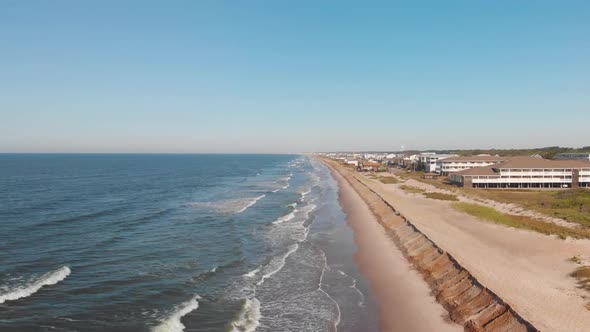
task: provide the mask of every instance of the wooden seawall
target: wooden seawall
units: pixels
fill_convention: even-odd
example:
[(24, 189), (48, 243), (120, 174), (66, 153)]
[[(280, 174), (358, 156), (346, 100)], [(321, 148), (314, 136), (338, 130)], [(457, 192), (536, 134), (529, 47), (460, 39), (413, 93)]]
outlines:
[(533, 331), (540, 331), (522, 317), (497, 295), (483, 285), (464, 268), (453, 257), (438, 246), (415, 226), (412, 222), (402, 215), (379, 195), (359, 180), (347, 170), (332, 161), (321, 159), (345, 178), (371, 209), (377, 219), (404, 255), (429, 285), (438, 302), (447, 310), (451, 319), (455, 322), (464, 326), (465, 331), (500, 331), (504, 332)]

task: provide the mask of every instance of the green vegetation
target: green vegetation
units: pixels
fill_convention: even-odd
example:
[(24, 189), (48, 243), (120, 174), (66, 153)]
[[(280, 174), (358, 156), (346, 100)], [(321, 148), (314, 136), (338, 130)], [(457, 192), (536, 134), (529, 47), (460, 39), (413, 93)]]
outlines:
[(428, 184), (432, 185), (437, 188), (451, 191), (458, 195), (462, 194), (470, 197), (476, 200), (481, 200), (490, 199), (498, 202), (515, 204), (527, 209), (535, 211), (550, 216), (564, 219), (568, 221), (580, 224), (590, 228), (590, 190), (586, 188), (558, 190), (510, 189), (490, 189), (460, 188), (450, 183), (447, 178), (443, 177), (435, 179), (426, 179), (422, 178), (423, 172), (413, 172), (407, 173), (405, 172), (398, 175), (406, 179), (413, 179)]
[(492, 199), (499, 202), (516, 204), (528, 209), (533, 210), (551, 216), (564, 219), (568, 221), (580, 224), (584, 226), (590, 227), (590, 190), (582, 188), (577, 189), (557, 190), (488, 190), (465, 188), (465, 193), (469, 193), (470, 195), (486, 199)]
[[(483, 149), (461, 150), (428, 150), (428, 152), (447, 153), (457, 154), (463, 156), (471, 156), (481, 154), (485, 154), (505, 156), (517, 156), (538, 154), (547, 159), (551, 159), (558, 153), (590, 152), (590, 146), (588, 146), (577, 149), (565, 147), (552, 146), (554, 147), (548, 147), (524, 149)], [(403, 151), (407, 154), (415, 154), (427, 151)]]
[(565, 239), (566, 237), (581, 238), (590, 238), (590, 230), (582, 228), (571, 228), (535, 219), (529, 217), (512, 215), (499, 212), (493, 208), (477, 204), (457, 202), (452, 205), (456, 210), (461, 211), (484, 220), (516, 228), (530, 230), (549, 235), (557, 235), (561, 238)]
[(425, 192), (425, 190), (418, 188), (406, 185), (401, 185), (400, 188), (406, 192), (409, 193), (413, 193), (420, 194)]
[(452, 201), (457, 201), (459, 200), (456, 195), (440, 193), (432, 192), (427, 192), (422, 194), (428, 198), (441, 200)]

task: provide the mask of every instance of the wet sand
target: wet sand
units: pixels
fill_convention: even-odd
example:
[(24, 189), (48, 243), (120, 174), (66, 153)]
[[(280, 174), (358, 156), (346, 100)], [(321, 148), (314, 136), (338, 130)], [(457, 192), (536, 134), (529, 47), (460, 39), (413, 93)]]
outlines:
[(333, 176), (339, 184), (339, 199), (342, 207), (347, 216), (347, 221), (353, 230), (355, 241), (358, 247), (358, 251), (355, 258), (362, 272), (368, 280), (373, 293), (377, 301), (379, 310), (379, 323), (382, 330), (395, 332), (408, 331), (438, 331), (442, 332), (463, 331), (463, 327), (451, 322), (446, 318), (448, 315), (442, 306), (436, 302), (427, 284), (417, 272), (413, 270), (400, 251), (386, 234), (384, 229), (377, 221), (367, 205), (345, 179), (337, 172), (331, 170)]

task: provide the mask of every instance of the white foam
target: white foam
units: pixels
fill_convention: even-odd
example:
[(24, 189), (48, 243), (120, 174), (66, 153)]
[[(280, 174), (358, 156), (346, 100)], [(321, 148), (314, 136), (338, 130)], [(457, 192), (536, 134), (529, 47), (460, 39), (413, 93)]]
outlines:
[(299, 245), (297, 243), (290, 246), (287, 252), (283, 255), (278, 257), (279, 258), (274, 257), (268, 265), (269, 271), (264, 274), (261, 279), (256, 285), (262, 285), (266, 279), (270, 277), (281, 270), (285, 264), (286, 258), (298, 249)]
[(306, 196), (310, 193), (311, 193), (311, 189), (308, 190), (300, 193), (301, 195), (300, 201), (303, 202)]
[(295, 212), (297, 212), (296, 208), (295, 210), (294, 210), (288, 214), (279, 218), (271, 223), (274, 224), (279, 224), (284, 222), (287, 221), (291, 220), (295, 218)]
[(239, 213), (243, 212), (253, 205), (262, 198), (267, 197), (264, 195), (256, 197), (250, 197), (230, 199), (225, 200), (213, 201), (204, 201), (192, 202), (188, 204), (195, 208), (203, 208), (223, 213)]
[(218, 267), (217, 266), (213, 268), (208, 272), (215, 273), (216, 272)]
[(359, 295), (359, 299), (358, 306), (360, 307), (364, 307), (365, 297), (364, 295), (357, 286), (357, 280), (344, 272), (340, 270), (338, 270), (338, 273), (341, 274), (341, 275), (349, 278), (352, 279), (352, 285), (348, 287), (354, 289), (358, 294)]
[(242, 307), (237, 319), (231, 323), (232, 328), (230, 332), (252, 332), (256, 330), (260, 323), (261, 314), (260, 313), (260, 302), (255, 298), (251, 299), (246, 299)]
[(318, 291), (322, 292), (323, 293), (335, 304), (337, 311), (337, 316), (335, 321), (334, 322), (334, 331), (337, 331), (341, 320), (341, 312), (340, 307), (337, 301), (334, 300), (327, 292), (322, 289), (322, 284), (324, 275), (326, 270), (329, 270), (329, 266), (327, 264), (327, 257), (324, 251), (322, 249), (322, 255), (324, 259), (324, 267), (322, 271), (318, 285)]
[(294, 208), (299, 204), (295, 202), (296, 203), (294, 203), (287, 205), (291, 207)]
[(244, 207), (236, 212), (237, 213), (241, 213), (248, 209), (248, 208), (252, 206), (261, 199), (265, 197), (266, 197), (266, 195), (262, 195), (255, 198), (251, 201)]
[(304, 206), (302, 209), (305, 215), (305, 220), (307, 220), (308, 219), (311, 212), (317, 208), (317, 205), (313, 204), (311, 204)]
[(253, 277), (260, 271), (261, 267), (260, 266), (254, 270), (251, 271), (243, 275), (244, 276), (249, 278)]
[(198, 299), (200, 299), (200, 295), (194, 295), (192, 299), (181, 304), (175, 307), (171, 314), (161, 321), (161, 324), (151, 329), (154, 332), (179, 332), (184, 331), (185, 326), (182, 324), (181, 319), (182, 317), (195, 310), (199, 307)]
[(53, 285), (65, 279), (71, 272), (68, 266), (64, 266), (59, 269), (51, 272), (46, 273), (39, 278), (30, 283), (23, 286), (18, 286), (10, 289), (6, 288), (6, 293), (0, 293), (0, 304), (6, 301), (10, 301), (15, 300), (22, 298), (27, 297), (35, 293), (44, 286), (49, 285)]

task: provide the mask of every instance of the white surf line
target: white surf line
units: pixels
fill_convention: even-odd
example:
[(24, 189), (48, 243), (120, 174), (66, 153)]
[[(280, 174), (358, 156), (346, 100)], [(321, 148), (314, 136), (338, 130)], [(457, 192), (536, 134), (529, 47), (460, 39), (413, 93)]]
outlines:
[(182, 323), (181, 320), (182, 317), (195, 310), (199, 308), (199, 303), (197, 300), (201, 298), (199, 295), (194, 295), (192, 299), (181, 304), (177, 306), (173, 312), (165, 319), (161, 321), (161, 324), (153, 328), (151, 332), (180, 332), (184, 331), (185, 327)]
[(35, 293), (39, 290), (44, 286), (49, 285), (53, 285), (65, 279), (71, 272), (70, 267), (64, 266), (59, 269), (51, 272), (46, 273), (39, 278), (33, 282), (27, 285), (23, 286), (19, 286), (9, 290), (5, 293), (0, 293), (0, 304), (6, 301), (11, 301), (30, 296)]
[(306, 191), (301, 193), (301, 196), (304, 197), (310, 193), (311, 193), (311, 189), (309, 189)]
[(249, 272), (243, 275), (245, 277), (251, 278), (253, 277), (260, 271), (261, 267), (261, 266), (257, 267), (256, 269)]
[(247, 210), (247, 209), (255, 204), (261, 199), (267, 196), (263, 194), (263, 195), (257, 197), (247, 205), (241, 209), (236, 212), (237, 213), (241, 213)]
[(289, 221), (295, 218), (295, 213), (299, 210), (295, 209), (289, 213), (288, 214), (281, 217), (280, 217), (271, 223), (274, 224), (280, 224), (284, 222)]
[(336, 321), (334, 322), (334, 326), (335, 332), (339, 331), (338, 330), (338, 325), (340, 324), (341, 318), (341, 311), (339, 305), (327, 292), (322, 289), (322, 283), (325, 272), (329, 268), (327, 264), (327, 259), (326, 255), (324, 251), (320, 249), (324, 258), (325, 265), (322, 271), (319, 282), (318, 287), (318, 291), (319, 291), (325, 294), (336, 306), (337, 311), (338, 315)]
[(365, 297), (365, 296), (357, 287), (357, 280), (344, 272), (340, 270), (337, 271), (340, 273), (340, 274), (349, 278), (352, 279), (352, 285), (348, 287), (351, 288), (353, 288), (358, 294), (360, 299), (359, 304), (358, 302), (359, 307), (364, 307)]
[[(263, 284), (265, 280), (281, 270), (284, 266), (288, 257), (299, 248), (299, 246), (296, 242), (294, 245), (290, 246), (289, 250), (279, 259), (279, 262), (278, 267), (263, 275), (261, 279), (256, 285), (259, 286)], [(270, 263), (268, 264), (272, 263), (272, 259)]]

